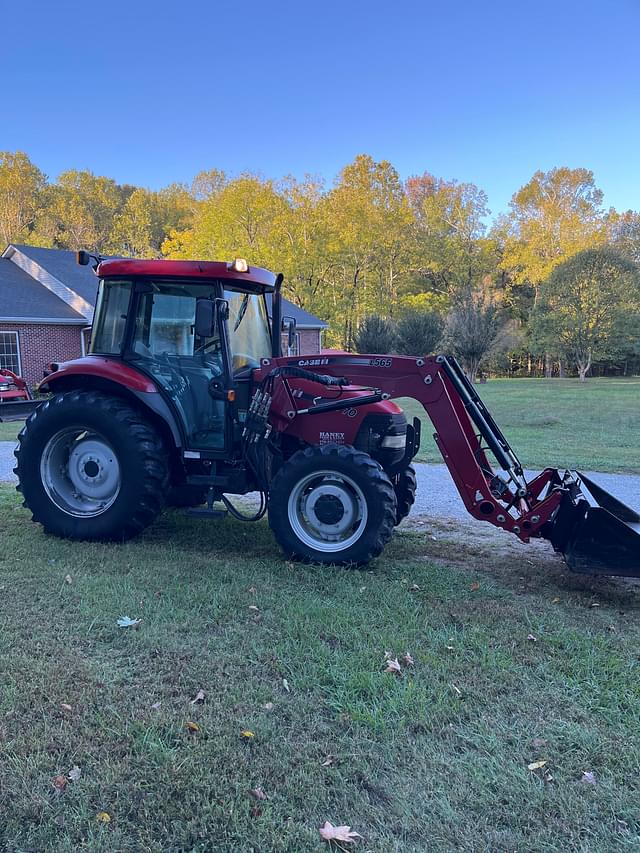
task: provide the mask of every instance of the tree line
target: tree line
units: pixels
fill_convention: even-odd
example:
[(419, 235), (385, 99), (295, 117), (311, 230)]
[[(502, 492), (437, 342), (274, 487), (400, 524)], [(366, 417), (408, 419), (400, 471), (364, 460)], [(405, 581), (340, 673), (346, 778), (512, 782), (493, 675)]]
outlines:
[(640, 368), (640, 212), (605, 209), (602, 194), (589, 169), (560, 167), (536, 174), (512, 196), (508, 212), (491, 220), (486, 193), (475, 185), (424, 174), (403, 181), (391, 163), (360, 155), (342, 169), (331, 187), (313, 175), (276, 181), (253, 174), (230, 176), (219, 170), (198, 173), (190, 185), (172, 184), (155, 192), (84, 171), (68, 170), (51, 182), (23, 152), (0, 152), (0, 241), (131, 256), (214, 259), (247, 257), (252, 263), (284, 272), (287, 298), (330, 323), (325, 345), (341, 348), (400, 352), (421, 342), (420, 353), (444, 344), (459, 354), (471, 376), (481, 369), (518, 375), (576, 372), (582, 378), (591, 372), (637, 372)]

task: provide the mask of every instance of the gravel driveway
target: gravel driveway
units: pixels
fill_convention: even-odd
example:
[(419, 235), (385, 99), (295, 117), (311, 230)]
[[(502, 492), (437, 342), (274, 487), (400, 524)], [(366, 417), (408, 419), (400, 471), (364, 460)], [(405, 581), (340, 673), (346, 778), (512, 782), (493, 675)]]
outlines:
[[(454, 519), (465, 519), (469, 518), (445, 465), (417, 463), (416, 468), (418, 479), (418, 491), (412, 515), (425, 515), (434, 517)], [(605, 489), (633, 508), (640, 510), (640, 475), (584, 472)], [(1, 441), (0, 446), (0, 481), (16, 483), (16, 479), (13, 470), (15, 463), (13, 452), (15, 441)], [(527, 471), (528, 478), (538, 472)]]

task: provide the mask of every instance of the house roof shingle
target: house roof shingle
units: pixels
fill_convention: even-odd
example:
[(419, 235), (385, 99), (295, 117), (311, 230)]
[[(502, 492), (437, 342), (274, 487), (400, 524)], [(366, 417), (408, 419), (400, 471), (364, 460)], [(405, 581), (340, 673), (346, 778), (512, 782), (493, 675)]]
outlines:
[(9, 259), (0, 257), (0, 320), (45, 320), (65, 322), (76, 321), (80, 324), (87, 325), (86, 319), (24, 271)]
[[(288, 300), (283, 299), (282, 312), (283, 316), (292, 317), (296, 320), (297, 327), (304, 328), (324, 329), (328, 327), (327, 323), (321, 320), (316, 316), (311, 314)], [(266, 297), (269, 312), (271, 315), (271, 302), (272, 294), (268, 293)]]
[(65, 285), (76, 292), (91, 305), (95, 305), (98, 282), (92, 268), (78, 265), (76, 261), (76, 253), (68, 250), (35, 247), (26, 245), (14, 244), (16, 249), (36, 263)]

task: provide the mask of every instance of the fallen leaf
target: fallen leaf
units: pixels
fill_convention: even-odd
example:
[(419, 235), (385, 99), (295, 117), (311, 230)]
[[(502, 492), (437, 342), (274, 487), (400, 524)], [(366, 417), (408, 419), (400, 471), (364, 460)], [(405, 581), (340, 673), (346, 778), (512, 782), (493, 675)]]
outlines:
[(282, 681), (282, 685), (286, 692), (290, 692), (290, 687), (288, 682), (286, 678), (283, 678)]
[(475, 581), (470, 585), (469, 589), (472, 591), (478, 591), (480, 587), (480, 583), (476, 581)]
[(74, 765), (67, 775), (69, 780), (73, 782), (77, 782), (81, 777), (82, 772), (80, 766)]
[(455, 649), (456, 648), (452, 645), (449, 645), (445, 646), (445, 649), (450, 651), (454, 651)]
[(323, 761), (321, 762), (321, 766), (327, 766), (325, 767), (331, 766), (337, 763), (337, 759), (335, 756), (331, 755), (327, 755)]
[(72, 707), (70, 704), (66, 703), (61, 703), (60, 706), (62, 709), (69, 712), (72, 711)]
[(357, 839), (362, 837), (358, 832), (351, 831), (351, 827), (347, 825), (339, 826), (334, 826), (327, 820), (324, 825), (319, 830), (321, 836), (324, 840), (331, 841), (338, 841), (344, 843), (354, 843)]
[(536, 641), (537, 643), (537, 638), (536, 636), (532, 634), (528, 634), (527, 639), (527, 641), (535, 643)]
[(274, 703), (270, 702), (268, 702), (263, 706), (265, 710), (269, 711), (273, 710), (274, 706)]
[(257, 787), (253, 789), (250, 789), (250, 793), (255, 799), (260, 800), (266, 800), (267, 796), (261, 787)]
[(421, 587), (418, 585), (414, 583), (409, 587), (409, 591), (415, 592), (416, 591), (421, 591)]
[(62, 775), (56, 775), (52, 780), (52, 784), (55, 789), (58, 793), (62, 793), (65, 789), (68, 781), (66, 777)]
[(548, 763), (547, 760), (540, 760), (528, 764), (526, 768), (530, 771), (534, 771), (542, 768)]
[(387, 666), (384, 672), (397, 673), (402, 673), (401, 666), (397, 658), (390, 658), (386, 660)]
[(413, 666), (415, 662), (410, 653), (407, 651), (403, 657), (403, 662), (408, 666)]
[(596, 785), (596, 779), (595, 774), (591, 771), (584, 771), (579, 781), (584, 784), (589, 784)]
[(200, 726), (196, 723), (192, 721), (187, 721), (185, 725), (185, 726), (189, 732), (191, 732), (195, 733), (200, 731)]
[(259, 612), (259, 607), (255, 605), (249, 605), (248, 608), (250, 611), (255, 612)]
[(248, 740), (255, 738), (255, 734), (253, 731), (249, 730), (243, 730), (241, 733), (241, 737)]
[(96, 814), (96, 821), (100, 822), (105, 824), (110, 822), (112, 818), (111, 818), (110, 814), (104, 811), (101, 811)]
[(199, 703), (203, 703), (205, 700), (205, 692), (201, 689), (199, 689), (196, 694), (194, 698), (190, 700), (190, 704), (194, 705)]
[(67, 574), (64, 579), (67, 584), (71, 584), (73, 581), (72, 576), (69, 574)]
[(135, 618), (133, 619), (127, 616), (124, 616), (117, 619), (117, 625), (122, 628), (127, 627), (132, 627), (136, 628), (141, 624), (142, 620), (141, 618)]
[(363, 586), (359, 588), (359, 592), (361, 593), (365, 591), (366, 590), (366, 586)]
[(548, 783), (553, 781), (553, 777), (551, 773), (547, 770), (544, 771), (543, 777), (544, 781)]
[(560, 598), (558, 597), (554, 597), (551, 602), (552, 604), (556, 604), (560, 602)]
[(159, 710), (161, 706), (161, 701), (157, 701), (159, 702), (156, 702), (151, 705), (151, 709), (155, 710)]
[(531, 747), (534, 749), (540, 749), (547, 746), (547, 740), (543, 738), (534, 738), (531, 742)]

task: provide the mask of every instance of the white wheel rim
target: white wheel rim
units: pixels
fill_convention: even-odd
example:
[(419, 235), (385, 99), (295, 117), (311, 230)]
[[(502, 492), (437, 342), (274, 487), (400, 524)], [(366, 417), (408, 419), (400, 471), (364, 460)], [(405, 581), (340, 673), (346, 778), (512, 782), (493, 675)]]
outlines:
[(79, 518), (95, 517), (103, 513), (113, 505), (119, 493), (121, 484), (120, 466), (116, 455), (109, 443), (98, 433), (79, 428), (70, 428), (60, 431), (50, 438), (45, 447), (41, 458), (40, 467), (41, 480), (46, 493), (55, 506), (68, 515)]
[(287, 504), (288, 519), (294, 533), (302, 543), (315, 550), (327, 553), (336, 553), (346, 550), (360, 539), (366, 527), (368, 516), (367, 504), (362, 491), (352, 478), (335, 471), (325, 470), (312, 473), (301, 479), (293, 488)]

